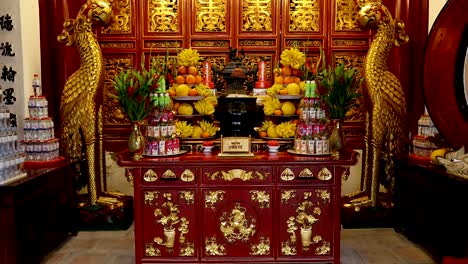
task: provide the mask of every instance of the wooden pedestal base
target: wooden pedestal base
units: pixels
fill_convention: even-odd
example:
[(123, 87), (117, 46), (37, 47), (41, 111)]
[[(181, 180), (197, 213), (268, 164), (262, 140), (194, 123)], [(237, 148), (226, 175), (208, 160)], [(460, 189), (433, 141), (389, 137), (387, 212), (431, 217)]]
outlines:
[(133, 221), (133, 197), (124, 195), (119, 197), (111, 196), (107, 195), (103, 196), (98, 199), (98, 204), (94, 206), (87, 204), (87, 195), (80, 196), (81, 202), (79, 205), (79, 214), (80, 218), (79, 227), (80, 230), (127, 230)]

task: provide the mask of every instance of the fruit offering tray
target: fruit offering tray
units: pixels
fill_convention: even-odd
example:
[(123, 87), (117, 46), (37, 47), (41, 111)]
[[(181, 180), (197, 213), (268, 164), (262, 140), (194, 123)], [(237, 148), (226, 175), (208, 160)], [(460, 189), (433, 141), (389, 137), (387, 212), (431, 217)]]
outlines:
[(282, 95), (278, 94), (274, 96), (279, 99), (290, 100), (301, 99), (302, 97), (302, 95)]
[(202, 99), (206, 97), (203, 96), (172, 96), (171, 99), (179, 101), (197, 101)]

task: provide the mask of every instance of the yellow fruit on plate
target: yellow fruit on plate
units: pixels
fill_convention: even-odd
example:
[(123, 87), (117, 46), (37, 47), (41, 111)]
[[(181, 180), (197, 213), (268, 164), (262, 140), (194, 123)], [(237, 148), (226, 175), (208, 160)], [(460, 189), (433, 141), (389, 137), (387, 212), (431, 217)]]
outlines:
[(296, 83), (290, 83), (286, 86), (286, 90), (287, 90), (289, 95), (299, 95), (301, 91), (299, 85)]
[(185, 84), (181, 84), (176, 87), (176, 95), (179, 96), (188, 96), (190, 88), (189, 86)]
[(278, 135), (275, 129), (277, 127), (273, 125), (271, 126), (267, 129), (267, 136), (273, 138), (277, 138), (278, 136)]
[(193, 106), (191, 104), (185, 103), (181, 103), (183, 104), (180, 104), (177, 110), (179, 115), (192, 115), (193, 113)]
[(296, 107), (295, 106), (292, 102), (288, 101), (287, 101), (283, 103), (281, 107), (281, 111), (282, 111), (284, 115), (294, 115), (296, 111)]
[(191, 138), (200, 138), (202, 133), (203, 133), (202, 128), (200, 126), (196, 125), (194, 126), (193, 127), (193, 131), (191, 135)]
[(445, 157), (445, 155), (447, 151), (448, 150), (444, 148), (440, 148), (433, 151), (432, 152), (430, 156), (431, 161), (436, 164), (440, 164), (438, 160), (437, 159), (438, 155), (440, 157)]

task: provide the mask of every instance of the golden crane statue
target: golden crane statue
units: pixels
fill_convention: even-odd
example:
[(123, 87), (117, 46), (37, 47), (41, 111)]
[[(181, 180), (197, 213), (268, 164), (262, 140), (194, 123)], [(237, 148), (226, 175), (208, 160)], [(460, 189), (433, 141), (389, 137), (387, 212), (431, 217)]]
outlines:
[(410, 40), (404, 31), (404, 23), (393, 19), (388, 9), (378, 0), (360, 0), (359, 21), (360, 27), (365, 30), (370, 29), (377, 30), (367, 54), (365, 65), (366, 93), (366, 99), (370, 100), (370, 106), (367, 110), (366, 119), (365, 154), (364, 161), (364, 173), (361, 192), (352, 194), (345, 198), (345, 207), (354, 207), (357, 211), (362, 207), (377, 207), (380, 184), (384, 186), (389, 192), (393, 192), (394, 178), (394, 164), (396, 156), (404, 150), (406, 109), (405, 96), (401, 84), (397, 77), (388, 70), (387, 62), (390, 51), (394, 45), (398, 47)]
[(63, 25), (63, 31), (58, 35), (57, 40), (69, 46), (73, 45), (77, 47), (80, 58), (80, 68), (70, 76), (66, 81), (62, 95), (60, 108), (61, 118), (61, 153), (66, 157), (69, 162), (80, 160), (83, 142), (85, 144), (86, 150), (86, 157), (88, 161), (88, 170), (89, 180), (88, 185), (91, 205), (95, 205), (97, 200), (96, 179), (96, 163), (95, 154), (96, 130), (100, 127), (99, 120), (96, 109), (96, 98), (102, 86), (105, 72), (103, 56), (99, 44), (93, 31), (93, 27), (101, 25), (107, 26), (111, 23), (112, 12), (110, 4), (107, 0), (88, 0), (80, 9), (75, 19), (67, 19)]

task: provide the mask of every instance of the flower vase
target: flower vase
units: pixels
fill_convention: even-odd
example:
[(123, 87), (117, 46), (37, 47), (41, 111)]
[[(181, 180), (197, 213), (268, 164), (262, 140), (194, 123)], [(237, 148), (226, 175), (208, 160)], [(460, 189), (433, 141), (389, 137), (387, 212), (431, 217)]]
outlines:
[(329, 144), (330, 150), (332, 153), (337, 152), (344, 148), (345, 142), (345, 137), (342, 126), (343, 124), (343, 120), (341, 119), (332, 119), (331, 122), (332, 126), (332, 130), (331, 134), (329, 138)]
[(132, 157), (134, 161), (138, 161), (142, 159), (145, 145), (145, 142), (144, 137), (141, 131), (142, 122), (136, 121), (131, 123), (132, 129), (131, 127), (131, 132), (129, 136), (128, 143), (129, 152), (132, 154)]
[(303, 248), (303, 250), (308, 250), (309, 246), (312, 244), (312, 229), (309, 225), (309, 227), (301, 227), (300, 232), (301, 237), (301, 241)]

